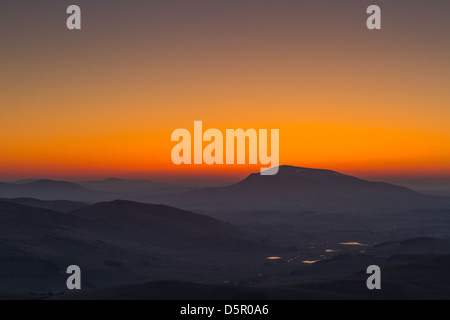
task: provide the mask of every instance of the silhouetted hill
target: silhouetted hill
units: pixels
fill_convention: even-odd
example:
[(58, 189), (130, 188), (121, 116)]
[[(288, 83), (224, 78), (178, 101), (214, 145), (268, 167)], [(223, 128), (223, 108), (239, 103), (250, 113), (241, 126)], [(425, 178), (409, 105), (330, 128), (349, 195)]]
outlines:
[(166, 243), (176, 243), (184, 245), (186, 241), (191, 241), (202, 242), (206, 245), (221, 242), (224, 244), (234, 238), (246, 239), (250, 236), (241, 229), (229, 224), (210, 217), (163, 205), (156, 205), (120, 200), (98, 203), (89, 207), (74, 211), (71, 214), (84, 220), (101, 224), (103, 228), (108, 228), (112, 230), (120, 229), (122, 233), (122, 237), (140, 238), (155, 243), (165, 242)]
[(79, 182), (78, 184), (89, 189), (106, 192), (115, 193), (117, 198), (138, 200), (140, 196), (160, 194), (167, 194), (190, 191), (195, 188), (180, 186), (174, 186), (148, 180), (131, 180), (112, 178), (103, 180)]
[(91, 181), (79, 182), (78, 184), (87, 188), (94, 190), (111, 192), (132, 193), (151, 192), (159, 189), (165, 186), (161, 183), (145, 180), (129, 180), (113, 178), (108, 179), (97, 181)]
[(23, 179), (10, 182), (10, 183), (15, 184), (24, 184), (34, 182), (41, 180), (43, 179), (30, 178), (28, 179)]
[(156, 195), (165, 194), (171, 194), (189, 191), (196, 189), (191, 187), (167, 185), (151, 181), (143, 180), (128, 180), (111, 178), (99, 181), (89, 181), (76, 183), (63, 181), (27, 179), (8, 183), (0, 183), (0, 198), (33, 198), (43, 200), (67, 200), (81, 202), (90, 202), (109, 201), (119, 199), (138, 201), (143, 198)]
[(113, 285), (146, 280), (159, 280), (178, 276), (173, 271), (180, 272), (181, 277), (193, 280), (204, 277), (217, 277), (221, 266), (232, 257), (238, 266), (241, 262), (246, 264), (265, 254), (260, 252), (264, 247), (253, 241), (255, 234), (212, 218), (166, 206), (142, 204), (128, 201), (117, 201), (101, 203), (67, 214), (9, 202), (0, 202), (0, 292), (22, 293), (60, 290), (65, 288), (65, 269), (70, 265), (74, 264), (82, 266), (85, 279), (89, 279), (86, 287)]
[(0, 198), (0, 201), (14, 203), (32, 207), (47, 209), (58, 212), (66, 213), (89, 206), (88, 204), (79, 202), (63, 200), (57, 200), (49, 201), (30, 198), (15, 198), (11, 199), (7, 198)]
[[(57, 212), (41, 208), (32, 207), (14, 203), (0, 201), (0, 235), (4, 236), (7, 234), (13, 234), (16, 236), (27, 236), (31, 234), (42, 232), (49, 233), (61, 228), (70, 226), (70, 224), (77, 218)], [(29, 232), (17, 232), (16, 228), (25, 229)]]
[(41, 180), (20, 184), (4, 183), (0, 183), (0, 197), (7, 198), (37, 198), (43, 200), (92, 200), (97, 197), (101, 197), (101, 195), (74, 183), (63, 181)]
[(436, 197), (425, 195), (406, 188), (380, 182), (371, 182), (329, 170), (313, 169), (289, 166), (281, 166), (277, 175), (262, 176), (258, 173), (252, 174), (242, 181), (234, 185), (227, 187), (204, 189), (164, 198), (164, 202), (185, 208), (200, 210), (236, 210), (240, 211), (249, 210), (317, 210), (345, 212), (352, 211), (359, 211), (377, 213), (381, 211), (400, 211), (414, 208), (431, 207), (450, 207), (450, 198)]

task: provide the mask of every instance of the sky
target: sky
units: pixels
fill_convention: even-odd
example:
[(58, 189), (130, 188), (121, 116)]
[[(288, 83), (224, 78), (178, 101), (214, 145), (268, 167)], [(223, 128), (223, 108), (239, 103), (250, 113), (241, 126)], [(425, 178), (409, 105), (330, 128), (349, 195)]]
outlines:
[[(280, 129), (280, 163), (307, 167), (331, 169), (361, 177), (450, 177), (450, 2), (446, 0), (415, 1), (355, 0), (275, 0), (153, 1), (121, 0), (27, 1), (17, 0), (0, 2), (0, 88), (0, 180), (31, 178), (78, 179), (115, 177), (132, 178), (232, 180), (260, 170), (260, 166), (174, 166), (170, 156), (174, 143), (170, 141), (172, 131), (178, 128), (193, 130), (194, 120), (202, 120), (204, 128), (233, 129)], [(82, 12), (82, 31), (69, 31), (66, 27), (66, 8), (72, 4), (80, 5)], [(366, 28), (366, 9), (371, 3), (382, 7), (382, 30), (370, 31)]]

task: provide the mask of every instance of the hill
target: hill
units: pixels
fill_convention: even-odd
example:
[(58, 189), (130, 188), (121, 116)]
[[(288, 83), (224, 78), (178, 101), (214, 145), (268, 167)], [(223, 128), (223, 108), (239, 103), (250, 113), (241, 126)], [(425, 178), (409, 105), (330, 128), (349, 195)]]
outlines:
[(31, 207), (15, 203), (0, 201), (0, 292), (22, 294), (28, 292), (40, 293), (49, 291), (58, 292), (65, 289), (65, 271), (68, 266), (75, 264), (82, 267), (85, 287), (92, 288), (146, 281), (152, 281), (170, 278), (181, 278), (195, 281), (204, 277), (216, 277), (222, 272), (221, 267), (231, 260), (235, 267), (250, 264), (258, 260), (254, 258), (265, 255), (263, 246), (254, 241), (255, 234), (212, 218), (166, 206), (142, 204), (125, 201), (115, 201), (96, 204), (67, 214), (41, 208)]
[(121, 238), (136, 238), (145, 239), (153, 243), (169, 243), (186, 245), (186, 241), (202, 243), (203, 246), (223, 244), (238, 239), (248, 239), (250, 234), (239, 228), (232, 225), (204, 215), (194, 213), (164, 205), (147, 204), (129, 201), (119, 200), (114, 201), (98, 203), (86, 208), (80, 209), (73, 212), (70, 214), (84, 220), (92, 222), (106, 230), (114, 230), (121, 229)]
[(0, 198), (0, 201), (13, 203), (20, 204), (27, 206), (32, 207), (47, 209), (58, 212), (67, 213), (79, 209), (84, 208), (88, 206), (88, 204), (79, 202), (63, 200), (59, 200), (49, 201), (30, 198), (15, 198), (11, 199), (7, 198)]
[(151, 193), (160, 189), (164, 187), (164, 185), (160, 183), (152, 181), (144, 180), (129, 180), (113, 178), (103, 180), (95, 181), (89, 181), (79, 182), (78, 184), (86, 188), (94, 190), (111, 192), (122, 193), (142, 193), (144, 192)]
[(86, 201), (93, 200), (103, 196), (97, 192), (92, 191), (77, 184), (65, 181), (43, 180), (37, 180), (39, 181), (26, 182), (21, 184), (7, 183), (0, 183), (0, 197), (7, 198), (36, 198), (42, 200), (65, 200)]
[(289, 166), (280, 166), (278, 174), (270, 176), (263, 176), (258, 173), (252, 174), (242, 181), (232, 186), (217, 188), (210, 188), (188, 192), (179, 195), (169, 196), (162, 200), (166, 203), (194, 210), (217, 210), (221, 211), (230, 210), (246, 211), (253, 210), (272, 210), (293, 211), (310, 210), (346, 212), (353, 211), (372, 213), (387, 212), (393, 212), (417, 208), (440, 207), (450, 207), (450, 198), (429, 196), (406, 188), (386, 183), (368, 181), (333, 171)]

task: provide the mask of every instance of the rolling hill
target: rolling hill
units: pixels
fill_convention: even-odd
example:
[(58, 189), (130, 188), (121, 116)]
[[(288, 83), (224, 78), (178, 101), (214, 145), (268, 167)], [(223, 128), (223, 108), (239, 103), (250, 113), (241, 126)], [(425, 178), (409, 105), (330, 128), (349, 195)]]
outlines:
[(113, 178), (103, 180), (95, 181), (89, 181), (79, 182), (78, 184), (86, 188), (94, 190), (112, 192), (127, 193), (131, 193), (152, 192), (158, 190), (164, 186), (163, 184), (151, 181), (145, 180), (129, 180)]
[(77, 184), (65, 181), (43, 180), (39, 180), (35, 181), (27, 182), (21, 184), (7, 183), (0, 183), (0, 197), (5, 198), (34, 198), (42, 200), (63, 200), (86, 201), (92, 201), (105, 196), (106, 195), (85, 188)]
[(115, 201), (96, 204), (70, 213), (61, 213), (46, 209), (27, 206), (15, 203), (0, 201), (0, 292), (9, 293), (42, 292), (65, 290), (65, 269), (70, 265), (75, 264), (82, 267), (86, 287), (93, 288), (147, 280), (160, 280), (175, 277), (180, 277), (193, 280), (208, 276), (216, 277), (222, 265), (232, 257), (237, 265), (248, 263), (261, 254), (264, 247), (253, 241), (255, 234), (212, 218), (166, 206), (143, 204), (126, 201)]
[(66, 213), (89, 206), (89, 205), (85, 203), (72, 201), (62, 200), (57, 200), (49, 201), (30, 198), (11, 198), (13, 199), (5, 198), (0, 198), (0, 201), (14, 203), (32, 207), (47, 209), (58, 212)]
[[(187, 242), (195, 242), (202, 243), (202, 246), (217, 245), (220, 243), (224, 245), (237, 239), (248, 239), (250, 234), (241, 229), (229, 224), (210, 217), (163, 205), (147, 204), (129, 201), (119, 200), (114, 201), (98, 203), (86, 208), (80, 209), (73, 212), (70, 214), (86, 221), (92, 222), (100, 228), (106, 230), (121, 230), (121, 237), (135, 239), (150, 241), (154, 244), (157, 243), (168, 243), (186, 245)], [(254, 236), (252, 233), (250, 238)]]
[(281, 166), (277, 174), (272, 176), (263, 176), (258, 173), (251, 174), (243, 180), (231, 186), (201, 189), (186, 191), (186, 188), (169, 187), (152, 181), (113, 179), (85, 182), (81, 185), (69, 182), (48, 180), (26, 181), (20, 184), (0, 183), (0, 198), (35, 198), (43, 200), (66, 200), (88, 202), (110, 201), (120, 199), (150, 203), (160, 203), (193, 211), (232, 211), (237, 212), (263, 210), (294, 212), (305, 211), (315, 211), (341, 213), (356, 212), (360, 214), (372, 214), (396, 212), (418, 209), (450, 209), (450, 197), (442, 197), (423, 194), (407, 188), (381, 182), (368, 181), (333, 171), (289, 166)]
[(165, 194), (169, 194), (183, 192), (195, 189), (191, 187), (170, 185), (148, 180), (130, 180), (124, 179), (110, 178), (105, 180), (77, 182), (77, 184), (89, 189), (99, 191), (113, 193), (119, 196), (120, 199), (135, 198), (144, 195)]

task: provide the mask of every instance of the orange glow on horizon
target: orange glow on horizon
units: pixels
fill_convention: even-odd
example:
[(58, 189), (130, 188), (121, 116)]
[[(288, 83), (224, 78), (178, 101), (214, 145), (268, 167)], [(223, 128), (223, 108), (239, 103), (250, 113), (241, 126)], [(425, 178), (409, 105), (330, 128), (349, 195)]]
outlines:
[[(171, 163), (170, 155), (172, 147), (177, 143), (170, 141), (171, 130), (148, 131), (131, 134), (126, 132), (108, 135), (88, 133), (79, 136), (72, 134), (68, 137), (39, 135), (32, 142), (27, 134), (20, 139), (8, 141), (2, 145), (3, 156), (0, 161), (3, 176), (17, 178), (38, 177), (156, 177), (162, 179), (173, 179), (177, 177), (218, 177), (238, 180), (252, 172), (259, 172), (261, 165), (185, 165), (177, 166)], [(280, 127), (280, 164), (286, 164), (306, 167), (330, 169), (362, 177), (367, 176), (435, 176), (450, 175), (450, 137), (444, 134), (387, 128), (365, 127), (353, 125), (315, 124), (304, 123), (296, 125), (288, 124)], [(191, 131), (193, 121), (184, 126)], [(254, 128), (266, 128), (256, 124)], [(226, 128), (222, 126), (223, 133)]]
[[(319, 3), (301, 4), (294, 1), (282, 6), (267, 3), (261, 10), (235, 10), (223, 3), (208, 3), (208, 15), (200, 16), (195, 6), (141, 3), (124, 11), (111, 11), (103, 21), (101, 8), (91, 4), (94, 18), (84, 32), (68, 34), (65, 29), (58, 30), (48, 27), (60, 24), (60, 15), (49, 15), (46, 24), (37, 23), (20, 10), (11, 12), (24, 18), (9, 21), (10, 28), (1, 28), (0, 34), (4, 40), (1, 55), (3, 60), (0, 129), (0, 180), (41, 177), (80, 179), (109, 177), (175, 179), (179, 177), (194, 180), (200, 177), (207, 179), (237, 180), (260, 170), (260, 165), (174, 166), (171, 161), (171, 132), (178, 128), (193, 130), (194, 119), (203, 121), (204, 129), (280, 129), (280, 164), (329, 169), (358, 176), (450, 176), (450, 74), (448, 33), (449, 29), (441, 26), (448, 21), (433, 17), (426, 28), (392, 20), (388, 30), (370, 34), (350, 10), (339, 10), (339, 15), (335, 14), (337, 2), (330, 2), (328, 14)], [(402, 15), (402, 6), (392, 3), (389, 13)], [(423, 14), (418, 6), (408, 19), (412, 21)], [(438, 17), (446, 11), (436, 10)], [(110, 22), (119, 19), (117, 26)]]

